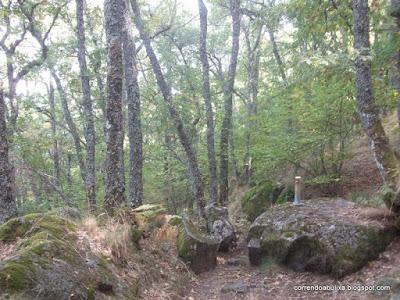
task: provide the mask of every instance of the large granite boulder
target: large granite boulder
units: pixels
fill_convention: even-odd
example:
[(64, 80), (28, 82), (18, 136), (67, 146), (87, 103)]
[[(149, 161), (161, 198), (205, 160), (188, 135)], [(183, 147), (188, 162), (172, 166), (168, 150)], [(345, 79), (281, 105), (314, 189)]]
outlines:
[(265, 260), (271, 260), (284, 264), (297, 271), (308, 271), (329, 274), (337, 278), (353, 272), (364, 266), (367, 262), (376, 258), (394, 238), (397, 233), (395, 226), (395, 217), (390, 215), (380, 218), (371, 219), (366, 212), (366, 208), (345, 200), (319, 199), (306, 201), (299, 205), (287, 204), (272, 207), (257, 218), (251, 226), (248, 236), (249, 261), (254, 265), (259, 265)]
[(188, 218), (184, 216), (181, 224), (177, 239), (177, 246), (178, 254), (191, 268), (197, 274), (211, 270), (215, 268), (217, 264), (217, 253), (220, 242), (214, 237), (203, 232), (192, 222)]
[(274, 204), (281, 204), (293, 199), (293, 191), (290, 187), (285, 187), (279, 184), (274, 184), (272, 181), (266, 180), (259, 183), (255, 186), (248, 190), (244, 195), (241, 200), (242, 211), (247, 215), (247, 219), (252, 222), (254, 220), (271, 206)]
[(220, 244), (217, 251), (226, 252), (233, 248), (236, 244), (237, 237), (236, 239), (235, 229), (233, 225), (229, 219), (228, 211), (226, 207), (219, 207), (214, 205), (210, 205), (206, 207), (206, 214), (208, 223), (208, 227), (210, 231), (210, 234), (218, 240)]

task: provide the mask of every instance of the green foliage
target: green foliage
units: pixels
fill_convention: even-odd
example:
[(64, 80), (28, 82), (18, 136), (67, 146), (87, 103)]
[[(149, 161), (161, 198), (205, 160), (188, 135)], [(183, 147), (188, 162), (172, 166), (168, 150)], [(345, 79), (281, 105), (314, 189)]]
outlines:
[[(252, 12), (242, 16), (242, 32), (235, 86), (232, 134), (231, 176), (235, 178), (234, 165), (241, 176), (250, 156), (252, 164), (252, 183), (268, 177), (279, 182), (281, 176), (292, 177), (292, 172), (300, 172), (317, 185), (324, 186), (335, 183), (333, 178), (340, 178), (344, 162), (348, 157), (353, 137), (359, 134), (360, 126), (355, 103), (354, 76), (354, 61), (351, 1), (286, 0), (261, 4), (251, 1), (242, 1), (242, 10)], [(48, 68), (53, 68), (61, 79), (71, 113), (81, 139), (82, 154), (85, 158), (84, 129), (80, 76), (76, 59), (75, 11), (63, 6), (47, 41), (49, 57), (44, 65), (33, 70), (17, 88), (19, 112), (16, 134), (12, 138), (11, 154), (16, 173), (18, 207), (20, 212), (43, 212), (65, 206), (67, 198), (79, 211), (86, 210), (85, 190), (71, 133), (65, 124), (59, 93), (55, 91), (55, 111), (53, 117), (50, 111), (48, 98), (49, 80)], [(166, 78), (173, 92), (173, 101), (180, 113), (196, 152), (207, 191), (208, 175), (206, 137), (206, 120), (202, 90), (202, 75), (198, 52), (199, 28), (197, 10), (187, 11), (173, 1), (139, 1), (145, 23)], [(173, 123), (169, 116), (142, 45), (139, 43), (138, 62), (142, 120), (144, 163), (144, 192), (147, 203), (165, 203), (170, 213), (177, 214), (186, 208), (193, 209), (186, 160)], [(97, 200), (101, 207), (104, 196), (104, 180), (103, 168), (106, 150), (104, 130), (105, 90), (107, 62), (102, 5), (97, 2), (88, 2), (85, 21), (88, 72), (94, 106), (96, 134)], [(398, 97), (394, 82), (396, 71), (392, 59), (400, 44), (400, 38), (390, 30), (395, 24), (387, 1), (373, 1), (370, 12), (374, 94), (380, 109), (387, 113), (395, 108)], [(231, 45), (231, 22), (229, 16), (229, 0), (208, 1), (209, 19), (207, 49), (209, 54), (211, 95), (215, 117), (216, 149), (219, 149), (219, 134), (224, 111), (222, 95)], [(20, 8), (30, 8), (35, 1), (24, 1), (24, 7), (0, 8), (0, 15), (12, 18), (8, 45), (22, 34), (26, 18)], [(56, 1), (46, 1), (37, 6), (34, 23), (43, 31), (57, 11), (60, 3)], [(17, 72), (30, 60), (30, 39), (26, 35), (12, 60)], [(251, 91), (250, 66), (256, 66), (254, 59), (249, 61), (248, 44), (256, 47), (260, 58), (259, 73), (255, 78), (257, 96)], [(60, 178), (55, 178), (53, 148), (55, 139), (59, 149), (61, 173)], [(125, 141), (125, 173), (127, 178), (129, 144)], [(50, 123), (52, 117), (56, 120), (57, 134), (52, 133)], [(249, 113), (250, 101), (254, 95), (255, 114)], [(257, 45), (257, 33), (261, 27), (263, 32)], [(1, 57), (0, 64), (6, 70), (6, 60)], [(4, 28), (6, 19), (1, 18), (0, 27)], [(274, 33), (275, 49), (269, 32)], [(286, 202), (291, 195), (277, 201)], [(281, 63), (277, 61), (276, 52), (280, 55)]]

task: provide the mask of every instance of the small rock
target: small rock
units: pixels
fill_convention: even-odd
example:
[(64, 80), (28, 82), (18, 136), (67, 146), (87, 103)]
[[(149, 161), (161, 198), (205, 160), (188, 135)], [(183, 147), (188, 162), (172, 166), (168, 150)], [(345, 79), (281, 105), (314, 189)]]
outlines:
[(226, 265), (231, 266), (245, 266), (249, 263), (246, 262), (248, 261), (247, 257), (241, 257), (237, 258), (231, 258), (226, 261)]
[(245, 293), (249, 291), (249, 286), (246, 284), (242, 282), (236, 282), (234, 283), (230, 283), (221, 288), (221, 292), (224, 293), (228, 293), (232, 292), (237, 293), (241, 293), (241, 294)]
[(212, 236), (214, 236), (220, 243), (218, 251), (223, 252), (227, 252), (235, 246), (237, 240), (234, 226), (232, 224), (229, 219), (227, 207), (218, 207), (214, 205), (210, 205), (206, 207), (206, 213), (208, 222), (208, 226), (210, 230)]

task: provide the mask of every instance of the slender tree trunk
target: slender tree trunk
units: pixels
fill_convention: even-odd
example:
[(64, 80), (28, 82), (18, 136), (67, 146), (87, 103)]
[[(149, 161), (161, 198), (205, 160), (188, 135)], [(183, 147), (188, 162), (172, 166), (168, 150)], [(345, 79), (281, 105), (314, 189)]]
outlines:
[(8, 219), (17, 215), (17, 210), (15, 198), (13, 193), (12, 176), (11, 178), (12, 167), (9, 161), (8, 144), (8, 133), (6, 125), (6, 110), (2, 87), (0, 87), (0, 224), (1, 224), (8, 220)]
[(165, 131), (164, 140), (166, 150), (164, 152), (164, 174), (165, 182), (164, 180), (165, 187), (165, 191), (166, 201), (168, 205), (170, 213), (175, 214), (179, 213), (178, 212), (177, 205), (174, 193), (173, 175), (171, 171), (171, 169), (170, 160), (171, 160), (168, 149), (173, 149), (172, 140), (173, 142), (173, 140), (170, 133), (169, 135), (168, 127)]
[(89, 74), (88, 72), (86, 60), (85, 32), (84, 21), (84, 13), (83, 0), (76, 0), (76, 8), (77, 30), (76, 29), (78, 44), (78, 57), (83, 96), (84, 122), (84, 131), (86, 143), (86, 172), (85, 183), (86, 195), (89, 211), (93, 213), (96, 209), (96, 194), (95, 181), (96, 177), (95, 170), (95, 129), (91, 95), (90, 90)]
[(55, 104), (54, 89), (53, 85), (50, 82), (49, 91), (49, 98), (50, 112), (51, 116), (50, 118), (52, 134), (53, 144), (52, 154), (53, 158), (53, 175), (56, 179), (57, 180), (57, 184), (61, 186), (61, 178), (60, 159), (58, 143), (57, 132), (55, 108)]
[(247, 50), (247, 59), (246, 66), (248, 78), (247, 86), (248, 98), (243, 102), (245, 102), (247, 117), (245, 142), (244, 169), (240, 184), (248, 184), (251, 179), (252, 173), (251, 139), (255, 125), (255, 120), (257, 113), (257, 103), (259, 79), (260, 51), (260, 42), (263, 35), (263, 26), (259, 26), (257, 35), (253, 43), (251, 40), (250, 27), (250, 23), (248, 29), (244, 30)]
[(229, 145), (230, 157), (232, 165), (233, 171), (235, 178), (237, 184), (240, 184), (241, 180), (241, 175), (238, 166), (236, 157), (234, 135), (234, 133), (232, 129), (230, 136)]
[(229, 189), (229, 143), (232, 126), (233, 98), (233, 93), (235, 78), (239, 48), (240, 26), (240, 21), (241, 17), (240, 12), (240, 0), (231, 0), (230, 5), (232, 20), (232, 45), (230, 61), (227, 80), (224, 84), (224, 116), (221, 129), (220, 140), (220, 171), (219, 194), (219, 201), (221, 205), (225, 205), (228, 201)]
[(381, 121), (378, 109), (374, 101), (371, 73), (370, 42), (369, 39), (369, 9), (367, 0), (353, 0), (354, 36), (354, 47), (358, 55), (356, 59), (356, 96), (360, 118), (365, 131), (369, 139), (370, 148), (373, 152), (375, 160), (384, 184), (389, 190), (386, 194), (384, 199), (387, 206), (394, 211), (398, 213), (400, 212), (399, 192), (397, 191), (398, 171), (398, 164), (393, 151), (390, 146)]
[(10, 107), (9, 122), (10, 128), (8, 128), (10, 138), (11, 137), (12, 137), (14, 133), (15, 133), (17, 129), (16, 128), (17, 119), (19, 114), (18, 106), (16, 94), (17, 83), (19, 83), (15, 80), (14, 71), (14, 66), (12, 62), (14, 61), (13, 56), (14, 55), (8, 54), (7, 55), (7, 67), (8, 89), (8, 96)]
[(123, 58), (122, 36), (122, 32), (125, 25), (125, 17), (126, 6), (124, 0), (106, 0), (104, 4), (104, 11), (108, 54), (107, 67), (107, 93), (106, 110), (107, 130), (106, 145), (107, 143), (105, 170), (106, 175), (105, 186), (105, 199), (104, 203), (107, 210), (111, 211), (116, 207), (126, 201), (124, 195), (125, 189), (121, 172), (121, 146), (121, 135), (123, 134), (122, 121)]
[(140, 15), (140, 11), (136, 0), (131, 0), (131, 4), (134, 15), (135, 24), (140, 34), (141, 39), (142, 39), (156, 78), (158, 84), (171, 117), (174, 122), (179, 138), (188, 160), (188, 167), (192, 185), (192, 190), (194, 199), (198, 207), (199, 213), (202, 217), (205, 217), (204, 209), (205, 205), (204, 200), (204, 187), (202, 178), (195, 153), (193, 147), (185, 129), (184, 125), (179, 113), (173, 103), (170, 86), (166, 82), (158, 60), (153, 50), (149, 36), (145, 31), (144, 25)]
[(272, 28), (268, 28), (268, 32), (270, 39), (270, 41), (272, 45), (274, 57), (278, 66), (280, 74), (281, 77), (284, 83), (285, 85), (287, 81), (287, 79), (285, 69), (279, 50), (278, 46), (276, 41), (274, 32)]
[[(96, 54), (89, 57), (93, 70), (99, 95), (97, 102), (97, 104), (100, 108), (102, 113), (103, 131), (104, 137), (106, 137), (106, 94), (105, 90), (103, 77), (102, 72), (102, 57), (100, 53), (96, 53)], [(101, 33), (100, 38), (96, 35), (94, 25), (89, 14), (87, 8), (85, 14), (87, 21), (87, 27), (89, 34), (90, 41), (91, 41), (96, 49), (104, 48), (101, 42)]]
[(72, 117), (68, 104), (67, 96), (60, 79), (53, 69), (52, 72), (51, 70), (52, 76), (55, 81), (60, 98), (63, 115), (74, 142), (76, 152), (82, 180), (85, 182), (86, 175), (86, 168), (84, 160), (82, 155), (82, 151), (81, 142), (78, 131)]
[(66, 177), (69, 191), (71, 191), (72, 187), (72, 172), (71, 174), (72, 166), (72, 155), (69, 153), (67, 153), (67, 168)]
[(207, 55), (207, 9), (202, 0), (198, 0), (200, 20), (200, 45), (199, 49), (203, 75), (203, 96), (206, 108), (207, 126), (207, 144), (208, 166), (209, 180), (210, 189), (209, 191), (210, 195), (209, 204), (216, 204), (218, 197), (218, 190), (217, 167), (215, 148), (215, 137), (214, 118), (210, 91), (209, 66)]
[(137, 76), (138, 74), (136, 60), (136, 51), (133, 37), (131, 20), (131, 16), (127, 13), (126, 18), (126, 29), (124, 35), (124, 45), (123, 49), (124, 53), (124, 65), (125, 85), (127, 92), (128, 116), (128, 135), (130, 148), (129, 151), (129, 192), (128, 196), (130, 205), (134, 207), (140, 206), (143, 202), (143, 188), (142, 171), (143, 165), (142, 142), (141, 120), (140, 113), (140, 94)]

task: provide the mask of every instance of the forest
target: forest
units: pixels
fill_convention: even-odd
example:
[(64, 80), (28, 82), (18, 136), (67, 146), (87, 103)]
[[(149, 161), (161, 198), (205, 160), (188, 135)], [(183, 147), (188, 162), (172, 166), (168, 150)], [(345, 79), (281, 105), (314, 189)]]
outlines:
[(398, 299), (400, 293), (400, 0), (0, 0), (0, 299), (322, 299)]

